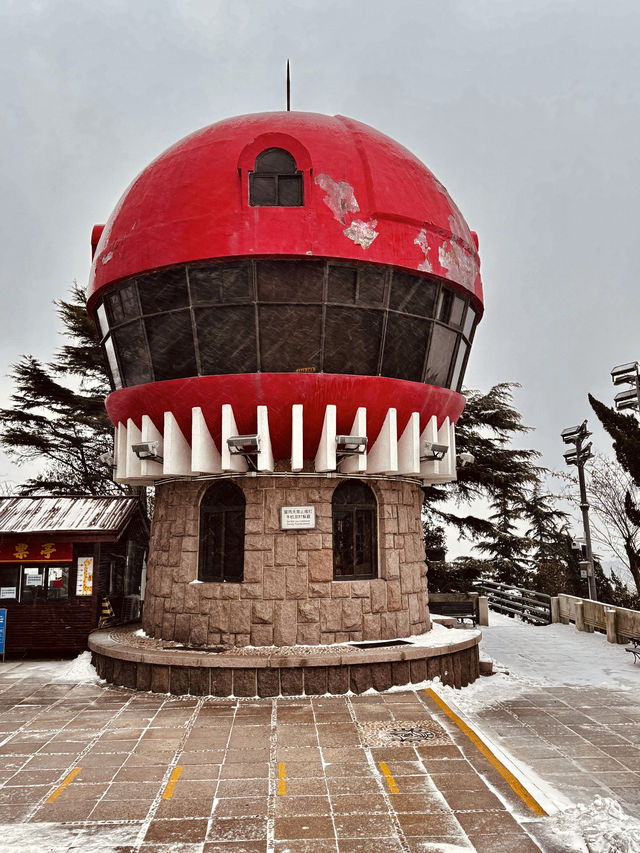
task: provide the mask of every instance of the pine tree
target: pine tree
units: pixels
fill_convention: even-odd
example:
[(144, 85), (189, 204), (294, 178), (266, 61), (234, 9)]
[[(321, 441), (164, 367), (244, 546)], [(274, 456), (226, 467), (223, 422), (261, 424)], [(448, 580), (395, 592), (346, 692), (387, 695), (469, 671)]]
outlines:
[(618, 412), (607, 406), (589, 394), (588, 398), (591, 405), (602, 424), (613, 440), (613, 448), (617, 458), (624, 470), (628, 472), (636, 485), (640, 486), (640, 425), (634, 416)]
[[(516, 584), (522, 582), (528, 542), (517, 529), (515, 522), (522, 517), (530, 490), (537, 482), (543, 470), (534, 462), (540, 455), (535, 450), (512, 447), (512, 438), (530, 431), (513, 405), (512, 394), (515, 383), (499, 383), (486, 394), (476, 390), (466, 391), (467, 405), (456, 427), (457, 452), (470, 452), (474, 458), (474, 462), (458, 469), (458, 480), (451, 484), (425, 487), (425, 507), (429, 517), (437, 523), (455, 526), (461, 537), (471, 539), (483, 553), (486, 561), (474, 560), (474, 567), (485, 566), (495, 572), (497, 579)], [(493, 513), (488, 519), (472, 514), (461, 515), (441, 505), (449, 500), (463, 506), (478, 498), (489, 502)]]
[(19, 464), (29, 461), (42, 464), (42, 471), (22, 485), (22, 492), (32, 493), (104, 495), (126, 490), (113, 482), (111, 466), (99, 460), (99, 456), (112, 450), (112, 428), (104, 407), (104, 399), (110, 389), (96, 328), (87, 314), (84, 292), (74, 283), (69, 300), (56, 301), (57, 312), (64, 326), (63, 334), (67, 340), (50, 363), (44, 364), (30, 355), (23, 356), (13, 368), (11, 376), (15, 384), (11, 408), (0, 409), (0, 441), (8, 455)]

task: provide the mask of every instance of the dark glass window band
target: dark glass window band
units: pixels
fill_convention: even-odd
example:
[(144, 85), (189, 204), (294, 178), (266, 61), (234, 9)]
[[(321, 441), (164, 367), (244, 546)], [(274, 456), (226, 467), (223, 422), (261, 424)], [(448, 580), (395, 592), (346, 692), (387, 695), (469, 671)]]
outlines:
[(319, 260), (255, 260), (177, 266), (127, 280), (104, 295), (98, 307), (104, 334), (103, 345), (115, 388), (190, 376), (262, 372), (318, 372), (382, 376), (460, 389), (478, 315), (469, 298), (439, 280), (388, 268)]

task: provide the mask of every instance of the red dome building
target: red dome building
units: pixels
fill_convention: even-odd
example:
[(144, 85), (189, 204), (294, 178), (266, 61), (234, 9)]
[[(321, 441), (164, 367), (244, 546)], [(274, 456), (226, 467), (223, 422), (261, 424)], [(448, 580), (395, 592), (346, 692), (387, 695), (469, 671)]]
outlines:
[(197, 646), (283, 646), (391, 639), (430, 629), (420, 517), (423, 483), (456, 479), (454, 425), (465, 404), (459, 391), (482, 301), (477, 240), (443, 186), (415, 156), (390, 138), (352, 119), (294, 112), (240, 116), (207, 127), (179, 142), (150, 164), (128, 188), (107, 223), (94, 229), (89, 309), (98, 324), (114, 387), (106, 406), (115, 427), (115, 479), (124, 483), (157, 485), (143, 624), (147, 635)]

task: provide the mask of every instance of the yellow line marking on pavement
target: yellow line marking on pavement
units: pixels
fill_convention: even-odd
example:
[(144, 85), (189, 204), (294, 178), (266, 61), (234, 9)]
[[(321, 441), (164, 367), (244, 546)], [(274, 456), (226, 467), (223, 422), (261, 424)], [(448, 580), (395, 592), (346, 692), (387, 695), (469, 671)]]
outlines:
[(285, 762), (278, 762), (278, 795), (286, 795), (287, 791), (286, 782), (286, 773)]
[(389, 789), (391, 793), (399, 793), (397, 785), (386, 763), (384, 762), (379, 762), (379, 766), (386, 779)]
[(46, 802), (51, 803), (55, 801), (71, 783), (81, 771), (82, 767), (76, 767), (67, 775), (63, 781), (47, 799)]
[(441, 698), (434, 690), (428, 688), (425, 691), (430, 697), (472, 742), (528, 807), (534, 813), (543, 816), (549, 815), (512, 773), (506, 768), (480, 738)]
[(171, 774), (162, 796), (163, 799), (171, 799), (173, 795), (176, 785), (179, 779), (183, 769), (182, 765), (174, 768)]

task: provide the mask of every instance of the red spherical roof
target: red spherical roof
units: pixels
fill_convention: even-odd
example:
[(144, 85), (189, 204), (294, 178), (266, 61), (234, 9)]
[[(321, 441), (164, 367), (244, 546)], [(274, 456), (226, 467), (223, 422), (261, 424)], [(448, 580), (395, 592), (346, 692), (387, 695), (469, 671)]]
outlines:
[[(171, 147), (144, 169), (122, 196), (101, 234), (94, 256), (88, 292), (92, 303), (100, 289), (137, 273), (188, 262), (249, 256), (324, 257), (391, 265), (444, 278), (473, 295), (477, 303), (483, 302), (476, 239), (444, 187), (412, 153), (387, 136), (353, 119), (298, 112), (276, 112), (233, 117), (200, 130)], [(300, 207), (250, 207), (248, 173), (253, 170), (256, 156), (267, 148), (284, 148), (292, 154), (304, 181), (304, 205)]]

